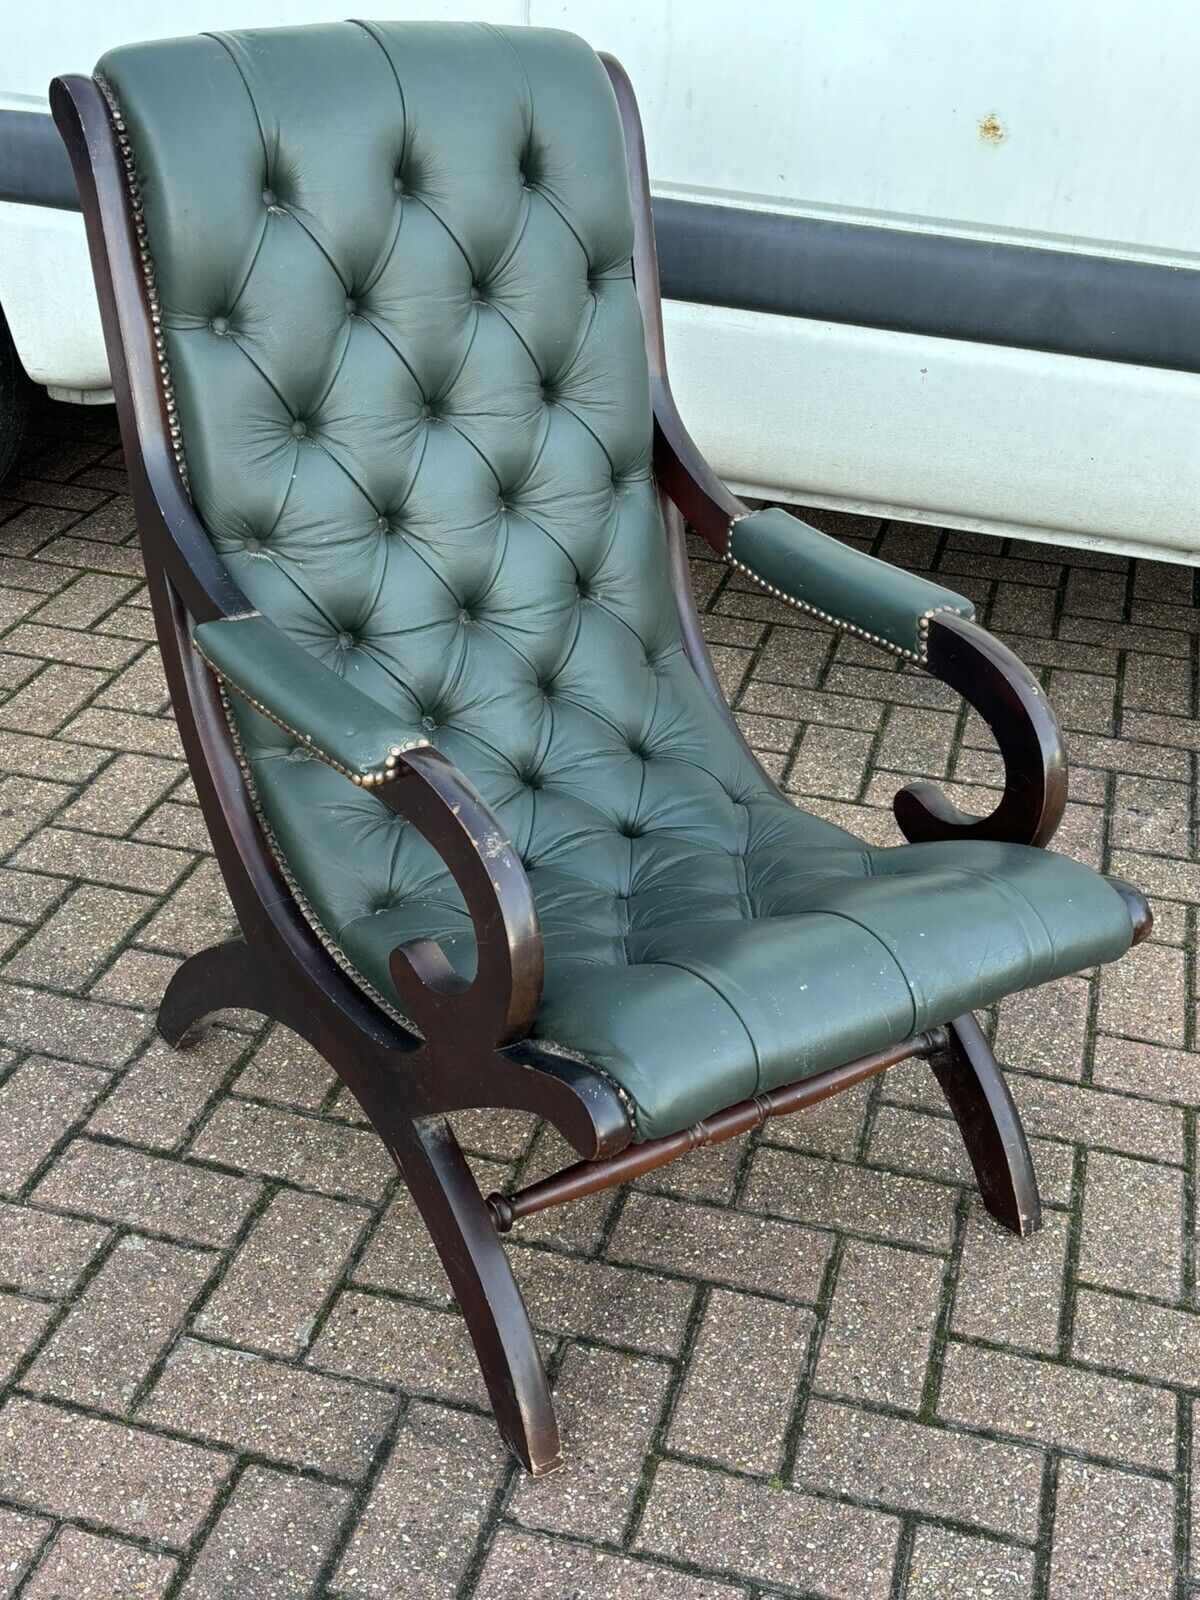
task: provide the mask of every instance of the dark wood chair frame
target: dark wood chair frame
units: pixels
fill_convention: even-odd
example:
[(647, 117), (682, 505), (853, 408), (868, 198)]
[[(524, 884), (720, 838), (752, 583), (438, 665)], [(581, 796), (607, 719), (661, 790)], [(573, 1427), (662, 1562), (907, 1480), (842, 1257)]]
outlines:
[[(439, 852), (462, 890), (479, 941), (477, 977), (465, 985), (430, 939), (410, 941), (392, 953), (391, 974), (417, 1032), (389, 1017), (333, 958), (307, 921), (270, 850), (240, 767), (217, 681), (190, 644), (194, 624), (252, 610), (212, 548), (182, 481), (174, 449), (180, 428), (164, 375), (161, 334), (123, 132), (94, 79), (74, 75), (55, 81), (50, 102), (78, 180), (156, 628), (183, 745), (241, 935), (187, 958), (168, 984), (156, 1021), (168, 1044), (184, 1048), (214, 1012), (242, 1008), (275, 1019), (308, 1040), (348, 1085), (397, 1163), (438, 1251), (469, 1328), (501, 1433), (528, 1471), (545, 1474), (562, 1462), (557, 1423), (537, 1343), (499, 1236), (523, 1215), (630, 1180), (684, 1154), (820, 1100), (916, 1055), (928, 1059), (961, 1129), (986, 1207), (1004, 1226), (1024, 1234), (1041, 1222), (1030, 1152), (1008, 1088), (975, 1018), (966, 1015), (895, 1047), (735, 1105), (685, 1132), (635, 1145), (627, 1110), (611, 1081), (585, 1064), (528, 1041), (544, 978), (537, 911), (520, 861), (485, 803), (457, 770), (431, 747), (408, 750), (376, 792), (381, 800), (417, 826)], [(1006, 787), (987, 818), (965, 816), (930, 784), (906, 787), (894, 799), (895, 816), (908, 840), (976, 837), (1045, 845), (1062, 817), (1068, 770), (1058, 725), (1038, 683), (1009, 650), (971, 623), (946, 613), (929, 621), (927, 670), (954, 687), (988, 722), (1003, 754)], [(664, 512), (671, 576), (687, 655), (701, 682), (746, 749), (704, 644), (687, 568), (684, 519), (725, 557), (732, 523), (748, 509), (713, 475), (679, 418), (667, 377), (659, 286), (642, 131), (632, 88), (620, 64), (605, 58), (623, 122), (635, 221), (634, 275), (644, 323), (654, 410), (654, 468)], [(579, 1155), (578, 1163), (514, 1195), (482, 1197), (445, 1115), (468, 1107), (511, 1107), (548, 1119)], [(1128, 890), (1140, 937), (1150, 930), (1146, 902)]]

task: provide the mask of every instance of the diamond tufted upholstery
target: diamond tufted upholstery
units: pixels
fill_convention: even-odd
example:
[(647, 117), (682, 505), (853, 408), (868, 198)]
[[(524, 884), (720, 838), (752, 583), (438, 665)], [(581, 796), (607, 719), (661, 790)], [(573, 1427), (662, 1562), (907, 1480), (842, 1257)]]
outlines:
[[(386, 708), (402, 737), (427, 737), (472, 779), (496, 811), (526, 864), (542, 921), (548, 974), (535, 1032), (583, 1054), (622, 1083), (636, 1105), (639, 1139), (670, 1131), (751, 1093), (837, 1063), (1025, 987), (1124, 952), (1133, 932), (1123, 901), (1101, 876), (1050, 853), (976, 842), (874, 849), (783, 801), (740, 748), (682, 652), (650, 459), (652, 426), (643, 337), (630, 268), (631, 220), (619, 121), (603, 67), (584, 43), (563, 33), (473, 25), (345, 24), (150, 43), (112, 51), (99, 66), (125, 118), (135, 153), (191, 492), (213, 542), (249, 599), (324, 666)], [(258, 801), (291, 876), (347, 961), (393, 1006), (387, 955), (404, 938), (434, 936), (465, 974), (475, 961), (470, 926), (452, 881), (417, 832), (234, 696), (236, 722)]]

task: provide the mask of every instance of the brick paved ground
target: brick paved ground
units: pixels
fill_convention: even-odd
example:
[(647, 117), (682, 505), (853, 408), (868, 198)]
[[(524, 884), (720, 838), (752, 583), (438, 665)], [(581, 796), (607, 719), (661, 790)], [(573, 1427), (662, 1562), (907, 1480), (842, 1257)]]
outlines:
[[(840, 522), (835, 530), (960, 587), (1044, 676), (1068, 727), (1075, 768), (1064, 846), (1150, 889), (1159, 918), (1154, 940), (1105, 976), (1068, 981), (1006, 1006), (997, 1039), (1036, 1145), (1048, 1220), (1033, 1242), (1003, 1239), (978, 1207), (956, 1136), (922, 1067), (913, 1066), (791, 1122), (523, 1227), (511, 1252), (555, 1377), (570, 1464), (549, 1481), (525, 1482), (499, 1453), (466, 1340), (435, 1262), (378, 1145), (316, 1057), (284, 1034), (221, 1029), (184, 1057), (154, 1043), (151, 1011), (177, 958), (224, 934), (229, 917), (164, 698), (111, 415), (46, 408), (20, 471), (0, 493), (0, 1344), (0, 1597), (233, 1597), (735, 1600), (779, 1596), (1135, 1600), (1188, 1596), (1193, 1395), (1200, 1386), (1200, 1328), (1194, 1255), (1195, 1108), (1200, 1104), (1195, 959), (1196, 608), (1190, 571), (910, 527)], [(837, 643), (700, 559), (695, 578), (725, 680), (755, 747), (805, 804), (882, 842), (894, 838), (886, 802), (910, 775), (947, 775), (977, 805), (997, 774), (985, 737), (935, 685), (850, 640)], [(558, 1158), (545, 1131), (515, 1117), (463, 1117), (460, 1130), (488, 1183), (542, 1171)]]

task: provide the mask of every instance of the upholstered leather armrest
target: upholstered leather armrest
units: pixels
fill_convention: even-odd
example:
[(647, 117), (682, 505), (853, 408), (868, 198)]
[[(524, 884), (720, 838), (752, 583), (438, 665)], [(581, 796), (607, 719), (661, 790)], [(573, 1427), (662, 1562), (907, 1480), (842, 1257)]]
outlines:
[(196, 650), (220, 678), (256, 709), (358, 785), (381, 785), (394, 771), (404, 752), (429, 744), (427, 739), (415, 738), (370, 697), (332, 671), (259, 612), (200, 623), (192, 633)]
[(821, 533), (780, 508), (766, 508), (733, 520), (729, 535), (727, 560), (780, 598), (818, 618), (922, 664), (927, 661), (929, 620), (941, 612), (969, 619), (973, 616), (972, 603), (949, 589), (898, 568)]

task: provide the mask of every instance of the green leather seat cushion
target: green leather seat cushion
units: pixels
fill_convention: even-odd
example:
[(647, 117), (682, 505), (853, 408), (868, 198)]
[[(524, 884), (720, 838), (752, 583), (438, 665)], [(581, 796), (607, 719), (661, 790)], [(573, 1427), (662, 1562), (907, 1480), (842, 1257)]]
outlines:
[[(620, 123), (604, 66), (582, 40), (547, 30), (456, 24), (347, 23), (153, 42), (113, 50), (99, 65), (129, 129), (192, 499), (218, 551), (252, 604), (329, 670), (376, 703), (396, 743), (426, 736), (475, 783), (498, 814), (530, 872), (546, 941), (547, 980), (536, 1032), (589, 1057), (629, 1089), (641, 1139), (679, 1127), (758, 1088), (812, 1072), (1024, 987), (1120, 954), (1133, 934), (1122, 900), (1100, 877), (1055, 855), (976, 844), (871, 849), (784, 802), (740, 746), (683, 655), (652, 463), (652, 416), (643, 332), (631, 270), (632, 222)], [(387, 1003), (396, 1003), (386, 968), (394, 944), (420, 934), (440, 938), (464, 972), (475, 958), (458, 893), (431, 849), (380, 802), (235, 696), (235, 719), (256, 801), (311, 918)], [(303, 733), (306, 674), (279, 686), (285, 722)], [(349, 724), (340, 730), (348, 767), (384, 746)], [(780, 526), (776, 516), (743, 531), (752, 540)]]

